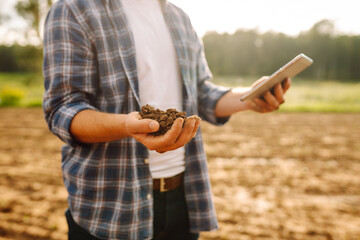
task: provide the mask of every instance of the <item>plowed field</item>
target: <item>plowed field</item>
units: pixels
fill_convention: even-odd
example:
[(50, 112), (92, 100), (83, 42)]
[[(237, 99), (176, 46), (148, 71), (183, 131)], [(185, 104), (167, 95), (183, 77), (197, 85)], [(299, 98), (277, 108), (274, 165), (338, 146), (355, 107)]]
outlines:
[[(201, 240), (219, 239), (236, 240), (258, 239), (305, 240), (360, 240), (360, 114), (277, 113), (267, 114), (244, 113), (233, 116), (228, 124), (222, 127), (215, 127), (203, 122), (202, 127), (209, 164), (214, 196), (220, 227), (219, 231), (202, 234)], [(49, 132), (43, 118), (41, 109), (0, 109), (0, 239), (29, 240), (65, 240), (67, 231), (66, 221), (64, 215), (67, 194), (62, 182), (60, 167), (60, 150), (62, 143)]]

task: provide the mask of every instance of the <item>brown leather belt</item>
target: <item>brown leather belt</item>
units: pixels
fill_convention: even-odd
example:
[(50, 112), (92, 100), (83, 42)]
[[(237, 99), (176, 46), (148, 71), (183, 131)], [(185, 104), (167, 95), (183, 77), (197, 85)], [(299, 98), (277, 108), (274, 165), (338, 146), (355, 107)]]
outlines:
[(184, 173), (181, 173), (177, 175), (169, 178), (167, 178), (153, 179), (153, 189), (156, 190), (160, 190), (160, 192), (165, 192), (174, 189), (183, 185), (184, 179)]

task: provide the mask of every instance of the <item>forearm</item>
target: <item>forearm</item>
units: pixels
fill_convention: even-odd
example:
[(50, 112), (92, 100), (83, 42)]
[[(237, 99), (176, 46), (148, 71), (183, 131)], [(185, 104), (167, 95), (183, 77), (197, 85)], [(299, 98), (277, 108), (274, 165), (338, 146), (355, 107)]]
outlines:
[(200, 124), (200, 118), (189, 118), (184, 125), (184, 120), (181, 118), (176, 119), (171, 128), (166, 134), (159, 136), (154, 136), (147, 133), (149, 133), (158, 131), (160, 126), (157, 121), (150, 119), (141, 119), (141, 117), (136, 111), (128, 114), (113, 114), (103, 113), (92, 110), (84, 110), (75, 115), (70, 126), (70, 132), (77, 141), (88, 143), (104, 142), (121, 139), (127, 137), (132, 137), (144, 145), (150, 150), (154, 150), (162, 153), (168, 151), (174, 150), (185, 145), (195, 136)]
[(239, 87), (241, 88), (235, 88), (230, 91), (221, 97), (218, 102), (215, 109), (215, 115), (218, 117), (226, 117), (231, 115), (237, 112), (242, 111), (248, 110), (249, 108), (247, 101), (244, 102), (240, 101), (241, 96), (247, 91), (250, 89), (248, 88), (243, 87), (245, 88)]
[(261, 97), (252, 100), (240, 101), (241, 97), (252, 88), (256, 86), (266, 79), (268, 77), (262, 77), (257, 81), (249, 88), (245, 87), (235, 88), (231, 91), (224, 95), (219, 99), (215, 108), (215, 115), (218, 117), (226, 117), (240, 111), (249, 110), (262, 113), (271, 112), (278, 109), (280, 105), (284, 103), (284, 94), (289, 88), (291, 84), (291, 79), (287, 78), (281, 83), (276, 84), (271, 90), (267, 91), (261, 95)]
[(130, 136), (125, 127), (125, 120), (127, 116), (126, 114), (113, 114), (100, 112), (93, 110), (83, 110), (74, 116), (71, 123), (70, 128), (70, 132), (75, 139), (80, 142), (87, 143), (94, 143), (111, 141), (120, 139), (125, 138)]

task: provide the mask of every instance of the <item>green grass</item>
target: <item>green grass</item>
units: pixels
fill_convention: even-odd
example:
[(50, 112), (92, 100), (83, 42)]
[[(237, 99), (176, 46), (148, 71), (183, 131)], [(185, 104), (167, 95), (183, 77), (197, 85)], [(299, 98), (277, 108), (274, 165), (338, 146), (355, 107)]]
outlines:
[[(15, 106), (24, 107), (41, 106), (42, 102), (42, 98), (44, 90), (43, 85), (43, 76), (39, 73), (0, 73), (0, 106)], [(5, 97), (7, 99), (15, 99), (12, 101), (4, 101)]]
[[(282, 105), (280, 111), (293, 112), (360, 112), (360, 80), (356, 82), (345, 81), (343, 82), (327, 80), (309, 80), (298, 78), (294, 78), (290, 89), (286, 95), (286, 103)], [(8, 106), (1, 102), (1, 96), (6, 95), (17, 99), (10, 98), (10, 103), (16, 106), (24, 107), (37, 106), (41, 106), (44, 89), (43, 86), (43, 76), (39, 73), (0, 73), (0, 106)], [(257, 77), (248, 77), (244, 78), (236, 77), (221, 77), (215, 76), (213, 81), (220, 85), (233, 87), (238, 86), (250, 86)]]
[(286, 97), (286, 103), (281, 109), (285, 111), (299, 111), (322, 112), (360, 112), (360, 82), (354, 82), (318, 81), (300, 81), (297, 83), (297, 79), (294, 79), (293, 87), (290, 89)]
[[(289, 112), (360, 112), (360, 81), (357, 82), (353, 81), (342, 81), (344, 82), (328, 80), (311, 80), (298, 78), (294, 78), (292, 81), (292, 85), (286, 95), (285, 99), (286, 103), (281, 106), (280, 111)], [(250, 86), (256, 78), (222, 77), (214, 77), (214, 82), (218, 84), (232, 87), (237, 86)]]

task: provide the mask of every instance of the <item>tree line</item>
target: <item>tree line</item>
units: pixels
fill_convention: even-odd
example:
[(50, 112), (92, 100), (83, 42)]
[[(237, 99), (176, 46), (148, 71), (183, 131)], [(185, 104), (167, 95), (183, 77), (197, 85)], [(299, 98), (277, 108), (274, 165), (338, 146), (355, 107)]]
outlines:
[(42, 50), (40, 47), (29, 45), (25, 46), (15, 45), (10, 46), (0, 46), (0, 72), (41, 72), (42, 68)]
[(240, 29), (233, 34), (221, 34), (214, 32), (207, 33), (203, 38), (205, 52), (210, 68), (214, 75), (256, 76), (269, 75), (301, 52), (314, 59), (313, 65), (301, 74), (302, 77), (320, 79), (349, 80), (360, 80), (360, 36), (352, 35), (342, 35), (336, 33), (336, 29), (333, 22), (328, 20), (322, 20), (315, 24), (307, 31), (300, 33), (297, 37), (293, 37), (280, 33), (271, 32), (259, 33), (256, 29), (250, 30), (242, 30)]
[[(328, 20), (323, 20), (313, 25), (311, 29), (294, 37), (279, 33), (272, 32), (260, 33), (255, 29), (249, 30), (244, 30), (240, 29), (233, 34), (221, 34), (214, 32), (207, 33), (203, 38), (205, 52), (210, 68), (214, 75), (247, 76), (256, 76), (269, 75), (298, 54), (303, 52), (314, 60), (314, 64), (300, 75), (306, 78), (360, 81), (360, 35), (346, 35), (336, 34), (334, 23)], [(41, 46), (24, 46), (14, 45), (12, 46), (0, 46), (0, 72), (37, 72), (41, 71), (42, 63), (42, 51)]]

